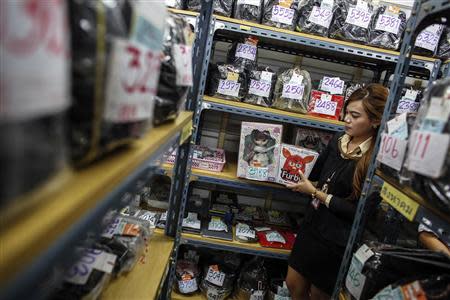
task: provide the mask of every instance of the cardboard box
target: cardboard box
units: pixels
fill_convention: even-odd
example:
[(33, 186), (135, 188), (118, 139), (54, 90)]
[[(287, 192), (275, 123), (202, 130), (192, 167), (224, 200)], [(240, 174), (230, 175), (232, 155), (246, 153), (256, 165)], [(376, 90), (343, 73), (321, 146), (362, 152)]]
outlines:
[(319, 153), (315, 151), (308, 149), (291, 145), (286, 144), (282, 144), (278, 170), (277, 182), (283, 184), (298, 183), (300, 179), (299, 173), (303, 172), (307, 178), (312, 170), (314, 165), (317, 160)]

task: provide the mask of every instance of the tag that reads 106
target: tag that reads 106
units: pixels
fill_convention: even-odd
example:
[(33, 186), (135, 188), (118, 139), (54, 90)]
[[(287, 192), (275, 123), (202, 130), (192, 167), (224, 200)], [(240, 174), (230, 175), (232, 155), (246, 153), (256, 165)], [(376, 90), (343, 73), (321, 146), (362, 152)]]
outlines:
[(251, 79), (249, 90), (249, 94), (253, 94), (262, 97), (269, 97), (270, 92), (271, 84), (270, 82), (259, 81), (257, 80)]
[(314, 6), (312, 11), (307, 21), (317, 24), (326, 28), (329, 28), (331, 21), (333, 16), (332, 11), (329, 7), (325, 6), (324, 7)]
[(380, 30), (388, 32), (395, 34), (398, 34), (399, 29), (401, 22), (400, 18), (396, 16), (392, 16), (385, 14), (381, 14), (383, 15), (380, 15), (376, 23), (375, 30)]
[(283, 7), (278, 5), (274, 5), (272, 11), (272, 15), (271, 20), (277, 22), (282, 23), (288, 25), (292, 25), (293, 18), (295, 13), (293, 9)]
[(214, 266), (210, 266), (206, 275), (206, 276), (205, 280), (209, 281), (209, 282), (218, 286), (222, 287), (225, 279), (225, 273), (221, 272), (217, 270), (217, 266), (216, 265)]
[(371, 19), (371, 14), (367, 9), (360, 7), (351, 7), (349, 10), (345, 23), (347, 23), (367, 29)]
[(236, 57), (244, 58), (250, 60), (254, 61), (256, 57), (257, 48), (256, 46), (247, 44), (239, 43), (237, 46), (236, 53)]
[(238, 96), (240, 87), (240, 83), (239, 83), (235, 81), (227, 80), (221, 80), (223, 79), (219, 80), (219, 84), (217, 92), (220, 94), (236, 97)]
[(299, 100), (302, 99), (304, 92), (304, 85), (294, 84), (289, 84), (286, 84), (283, 86), (282, 97)]

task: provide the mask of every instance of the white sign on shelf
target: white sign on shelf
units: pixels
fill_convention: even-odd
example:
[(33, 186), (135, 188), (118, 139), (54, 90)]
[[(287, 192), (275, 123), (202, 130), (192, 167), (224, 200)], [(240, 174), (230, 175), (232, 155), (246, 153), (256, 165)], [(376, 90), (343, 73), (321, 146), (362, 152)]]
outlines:
[(225, 278), (225, 273), (218, 271), (216, 265), (212, 266), (210, 266), (206, 275), (205, 280), (209, 281), (211, 283), (221, 287), (223, 285)]
[(378, 18), (376, 23), (375, 30), (379, 30), (392, 33), (394, 34), (398, 34), (401, 23), (401, 19), (397, 16), (393, 16), (386, 14), (381, 14)]
[(226, 80), (220, 79), (218, 88), (217, 93), (225, 95), (234, 97), (238, 97), (239, 93), (240, 85), (238, 82), (230, 80)]
[(417, 37), (415, 42), (415, 46), (429, 50), (433, 52), (434, 52), (438, 44), (440, 37), (442, 29), (441, 25), (435, 24), (430, 26), (429, 26), (419, 33)]
[(235, 57), (243, 58), (246, 59), (254, 61), (256, 59), (257, 47), (254, 45), (240, 43), (237, 45)]
[(293, 20), (295, 13), (296, 12), (292, 9), (277, 5), (274, 5), (272, 9), (272, 13), (271, 20), (275, 22), (277, 22), (288, 25), (292, 25)]
[(386, 165), (398, 171), (401, 169), (404, 159), (408, 142), (407, 140), (400, 139), (396, 137), (383, 133), (380, 146), (380, 149), (378, 153), (377, 160)]
[(267, 82), (260, 80), (260, 81), (252, 79), (251, 78), (249, 90), (249, 94), (258, 95), (256, 96), (265, 97), (269, 97), (270, 94), (271, 82)]
[(399, 101), (396, 112), (397, 114), (408, 113), (413, 113), (418, 111), (420, 104), (421, 103), (405, 98), (403, 98)]
[(329, 77), (325, 76), (322, 80), (321, 86), (321, 90), (326, 91), (332, 94), (343, 94), (344, 86), (345, 82), (338, 77)]
[(326, 28), (329, 28), (333, 15), (331, 8), (332, 7), (325, 6), (321, 7), (317, 6), (314, 6), (312, 10), (308, 19), (308, 21), (317, 24)]
[(356, 6), (358, 7), (350, 7), (345, 22), (346, 23), (361, 27), (367, 29), (369, 25), (371, 19), (371, 15), (372, 15), (368, 10), (367, 8)]
[(331, 95), (326, 94), (322, 94), (320, 99), (316, 100), (314, 105), (313, 112), (327, 115), (334, 116), (336, 113), (337, 106), (337, 102), (333, 101), (331, 101)]
[(255, 230), (253, 230), (246, 224), (239, 223), (236, 227), (236, 236), (246, 237), (249, 238), (255, 238), (256, 236)]
[(285, 84), (283, 87), (282, 93), (282, 97), (298, 100), (302, 99), (304, 92), (304, 85), (300, 84), (294, 84), (288, 83), (290, 84)]

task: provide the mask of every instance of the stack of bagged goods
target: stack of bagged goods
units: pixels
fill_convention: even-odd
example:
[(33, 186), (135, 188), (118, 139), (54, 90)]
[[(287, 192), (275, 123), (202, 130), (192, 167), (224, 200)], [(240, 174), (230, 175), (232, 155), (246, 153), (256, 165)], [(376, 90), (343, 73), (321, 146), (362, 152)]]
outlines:
[(216, 97), (240, 102), (245, 96), (247, 93), (247, 73), (240, 67), (235, 66), (230, 64), (218, 64), (212, 66), (209, 71), (209, 79), (208, 95)]
[(450, 178), (450, 160), (448, 159), (450, 154), (450, 79), (447, 78), (436, 82), (432, 85), (426, 93), (423, 100), (409, 138), (408, 150), (406, 156), (405, 165), (408, 170), (415, 173), (412, 184), (416, 190), (423, 195), (425, 199), (447, 213), (450, 213), (450, 184), (448, 178)]
[(415, 41), (413, 52), (414, 54), (426, 56), (435, 56), (437, 52), (439, 43), (444, 27), (443, 25), (435, 24), (427, 27), (418, 34)]
[[(212, 1), (213, 9), (213, 13), (219, 15), (227, 17), (230, 17), (232, 13), (233, 7), (233, 0), (210, 0)], [(202, 2), (202, 0), (187, 0), (186, 5), (188, 10), (196, 11), (199, 12), (201, 8)]]
[(176, 269), (175, 273), (177, 284), (176, 283), (177, 291), (181, 294), (190, 295), (194, 293), (199, 290), (200, 278), (200, 271), (198, 265), (198, 257), (195, 259), (194, 257), (188, 258), (190, 257), (184, 257), (186, 258), (177, 260)]
[(208, 221), (203, 223), (203, 227), (201, 231), (201, 235), (205, 237), (214, 238), (224, 240), (233, 241), (233, 231), (231, 223), (231, 218), (227, 218), (227, 216), (210, 215)]
[(400, 45), (401, 39), (406, 28), (406, 24), (407, 20), (406, 13), (396, 6), (384, 4), (376, 8), (370, 24), (369, 39), (369, 45), (394, 50), (398, 50)]
[(291, 69), (288, 69), (278, 75), (277, 81), (274, 92), (273, 108), (306, 114), (308, 110), (310, 92), (311, 90), (311, 78), (309, 72), (297, 66)]
[(182, 231), (185, 232), (199, 234), (201, 231), (201, 221), (199, 218), (198, 213), (192, 212), (188, 212), (186, 217), (183, 219), (182, 224)]
[[(9, 16), (2, 19), (2, 37), (0, 41), (1, 98), (0, 119), (0, 163), (2, 171), (0, 177), (0, 207), (10, 203), (18, 197), (39, 187), (65, 167), (67, 160), (66, 113), (70, 105), (69, 84), (70, 49), (68, 41), (67, 22), (67, 9), (65, 0), (54, 3), (47, 1), (38, 1), (29, 5), (20, 5), (15, 1), (1, 1), (2, 12)], [(48, 18), (46, 24), (29, 11), (30, 6)], [(42, 33), (40, 38), (33, 38), (29, 35), (32, 31)]]
[(263, 0), (235, 0), (234, 12), (233, 17), (237, 19), (251, 22), (260, 23), (262, 15), (263, 4)]
[(278, 167), (278, 171), (277, 182), (281, 184), (293, 184), (298, 183), (301, 179), (301, 173), (307, 178), (311, 172), (316, 161), (319, 155), (319, 153), (315, 151), (305, 148), (298, 147), (293, 145), (281, 144), (281, 153), (279, 162)]
[(258, 39), (252, 36), (244, 38), (242, 42), (233, 42), (227, 54), (227, 63), (231, 64), (244, 70), (248, 71), (256, 69), (257, 65), (257, 61), (258, 47), (257, 49)]
[(450, 59), (450, 27), (448, 26), (447, 25), (444, 29), (439, 43), (437, 55), (438, 57), (444, 60), (446, 60)]
[(262, 24), (284, 29), (294, 30), (297, 22), (298, 14), (299, 0), (264, 0), (264, 5), (262, 15)]
[(336, 3), (337, 6), (332, 23), (329, 30), (329, 37), (363, 44), (367, 44), (369, 40), (370, 25), (374, 12), (374, 8), (371, 2), (360, 0), (337, 0)]
[(294, 145), (299, 146), (303, 148), (309, 149), (314, 151), (320, 153), (324, 150), (333, 136), (333, 133), (327, 131), (316, 129), (306, 128), (300, 127), (295, 129), (294, 135), (294, 139), (293, 141)]
[(364, 244), (357, 250), (352, 259), (347, 277), (345, 281), (345, 286), (352, 296), (357, 299), (372, 299), (381, 290), (388, 285), (397, 283), (401, 280), (407, 280), (411, 281), (420, 278), (425, 278), (435, 276), (447, 275), (447, 294), (448, 292), (448, 275), (450, 272), (450, 259), (446, 254), (429, 250), (404, 248), (396, 246), (372, 242), (368, 245)]
[(308, 113), (311, 115), (334, 120), (339, 120), (344, 106), (344, 102), (345, 82), (338, 77), (330, 77), (324, 76), (320, 83), (320, 90), (312, 90), (309, 104), (308, 109)]
[(259, 67), (255, 70), (249, 70), (249, 80), (248, 93), (243, 101), (247, 103), (252, 104), (258, 105), (266, 107), (271, 107), (273, 103), (273, 96), (276, 83), (277, 79), (277, 75), (268, 67)]
[(159, 82), (155, 99), (153, 124), (158, 125), (176, 118), (179, 112), (184, 106), (189, 88), (193, 84), (192, 63), (192, 52), (193, 34), (190, 26), (184, 18), (171, 13), (166, 20), (166, 27), (164, 33), (164, 45)]
[(87, 164), (105, 153), (129, 142), (145, 133), (152, 123), (154, 102), (160, 70), (160, 58), (162, 51), (162, 41), (165, 24), (166, 10), (163, 2), (103, 0), (93, 2), (89, 0), (69, 1), (69, 11), (72, 47), (72, 94), (74, 102), (70, 112), (71, 125), (72, 159), (79, 165)]
[(246, 122), (242, 122), (241, 131), (239, 151), (238, 162), (237, 177), (244, 178), (260, 181), (276, 182), (277, 168), (280, 152), (279, 154), (283, 128), (282, 125)]
[(264, 299), (267, 293), (268, 289), (268, 274), (266, 269), (264, 265), (264, 259), (260, 257), (255, 257), (249, 261), (242, 267), (238, 281), (236, 299), (240, 300), (255, 299)]
[(296, 31), (322, 36), (327, 38), (329, 34), (329, 29), (337, 8), (334, 0), (300, 0), (299, 5), (299, 17), (297, 22)]

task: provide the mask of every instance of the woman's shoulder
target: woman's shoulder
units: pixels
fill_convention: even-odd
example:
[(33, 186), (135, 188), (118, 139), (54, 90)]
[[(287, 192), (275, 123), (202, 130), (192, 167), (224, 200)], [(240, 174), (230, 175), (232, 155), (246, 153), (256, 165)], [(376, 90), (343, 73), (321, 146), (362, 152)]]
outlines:
[(338, 132), (334, 134), (334, 135), (330, 141), (329, 144), (331, 144), (333, 147), (336, 146), (336, 148), (339, 141), (339, 139), (344, 136), (345, 132), (341, 131), (343, 132)]

